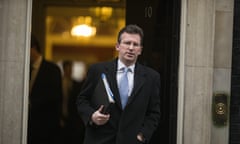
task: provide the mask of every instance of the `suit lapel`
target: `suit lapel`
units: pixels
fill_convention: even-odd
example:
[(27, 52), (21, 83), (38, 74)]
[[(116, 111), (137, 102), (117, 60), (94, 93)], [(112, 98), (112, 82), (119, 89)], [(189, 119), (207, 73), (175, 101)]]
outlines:
[(128, 103), (126, 104), (130, 104), (133, 100), (137, 94), (138, 92), (142, 87), (145, 81), (145, 78), (146, 74), (144, 70), (140, 64), (136, 64), (134, 78), (134, 85), (131, 95), (128, 100)]

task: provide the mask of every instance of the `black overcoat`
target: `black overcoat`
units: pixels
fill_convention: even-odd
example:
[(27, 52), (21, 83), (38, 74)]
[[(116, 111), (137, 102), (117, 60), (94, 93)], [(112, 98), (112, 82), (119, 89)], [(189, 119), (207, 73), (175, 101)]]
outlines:
[[(137, 135), (139, 132), (143, 133), (144, 137), (149, 141), (153, 133), (156, 129), (160, 120), (160, 77), (159, 73), (150, 68), (149, 68), (138, 63), (136, 63), (134, 73), (134, 87), (127, 104), (124, 110), (122, 110), (120, 98), (118, 89), (116, 76), (117, 68), (117, 59), (109, 62), (104, 62), (92, 65), (89, 69), (85, 82), (80, 93), (78, 97), (77, 102), (78, 111), (82, 118), (86, 126), (86, 130), (84, 144), (135, 144), (139, 143), (137, 139)], [(92, 107), (92, 96), (97, 83), (101, 77), (102, 72), (106, 74), (107, 80), (113, 93), (115, 100), (115, 104), (111, 107), (110, 112), (110, 119), (105, 125), (99, 126), (89, 124), (91, 119), (91, 115), (96, 111), (96, 108)]]

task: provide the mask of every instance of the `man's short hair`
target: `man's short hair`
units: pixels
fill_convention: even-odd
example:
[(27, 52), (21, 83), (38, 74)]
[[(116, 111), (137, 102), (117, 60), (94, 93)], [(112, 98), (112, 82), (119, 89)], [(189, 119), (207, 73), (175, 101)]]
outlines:
[(121, 35), (125, 32), (131, 34), (138, 34), (140, 37), (141, 42), (141, 46), (143, 46), (143, 41), (144, 33), (142, 29), (142, 27), (141, 29), (138, 25), (132, 24), (130, 24), (126, 26), (119, 31), (117, 39), (118, 43), (122, 42), (121, 41)]

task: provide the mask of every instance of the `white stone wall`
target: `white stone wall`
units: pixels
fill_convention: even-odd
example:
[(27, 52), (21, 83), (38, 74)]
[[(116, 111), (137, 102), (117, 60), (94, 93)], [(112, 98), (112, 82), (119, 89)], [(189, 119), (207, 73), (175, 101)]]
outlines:
[(231, 65), (232, 40), (233, 14), (233, 0), (182, 0), (181, 34), (179, 77), (179, 88), (178, 119), (178, 144), (228, 144), (229, 125), (221, 127), (217, 127), (213, 124), (212, 115), (212, 97), (215, 92), (223, 92), (230, 93)]
[(17, 144), (24, 143), (26, 139), (26, 116), (27, 118), (26, 104), (27, 100), (26, 99), (28, 89), (27, 88), (28, 75), (29, 53), (28, 55), (29, 47), (29, 39), (31, 8), (31, 0), (1, 0), (0, 3), (0, 68), (0, 132), (0, 144)]
[[(231, 85), (231, 81), (232, 49), (232, 45), (233, 37), (232, 39), (233, 29), (233, 19), (234, 9), (233, 11), (234, 4), (234, 0), (216, 0), (215, 3), (216, 3), (215, 14), (215, 28), (214, 49), (214, 63), (213, 92), (216, 93), (224, 93), (228, 95), (228, 102), (230, 102)], [(223, 126), (219, 127), (215, 125), (212, 125), (211, 142), (211, 144), (228, 144), (229, 138), (229, 118), (226, 126)]]

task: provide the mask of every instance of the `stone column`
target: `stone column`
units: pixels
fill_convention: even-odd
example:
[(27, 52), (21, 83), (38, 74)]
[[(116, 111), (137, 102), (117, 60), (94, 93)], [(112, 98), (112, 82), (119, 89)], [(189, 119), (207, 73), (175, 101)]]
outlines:
[[(230, 103), (231, 85), (231, 66), (232, 58), (233, 26), (233, 15), (234, 0), (216, 0), (215, 3), (216, 7), (215, 12), (215, 26), (214, 47), (214, 63), (213, 92), (216, 93), (223, 93), (227, 94), (228, 98), (228, 107)], [(226, 125), (224, 125), (220, 126), (212, 124), (211, 140), (211, 144), (228, 144), (229, 138), (229, 115), (230, 109), (228, 109), (228, 120)]]
[(213, 70), (214, 48), (214, 28), (215, 4), (214, 0), (182, 0), (181, 35), (180, 60), (179, 71), (180, 69), (179, 78), (179, 102), (178, 109), (179, 107), (178, 120), (178, 144), (211, 144), (211, 127), (212, 123), (211, 116), (211, 109), (213, 89)]
[(215, 126), (212, 118), (212, 99), (215, 92), (222, 92), (230, 94), (231, 64), (233, 17), (233, 0), (182, 0), (181, 35), (179, 78), (179, 100), (178, 111), (179, 109), (178, 118), (178, 144), (228, 144), (228, 133), (229, 125), (218, 127)]
[(29, 59), (29, 54), (31, 19), (31, 0), (1, 0), (0, 3), (0, 67), (1, 65), (0, 72), (0, 144), (26, 144), (27, 112), (28, 83)]

